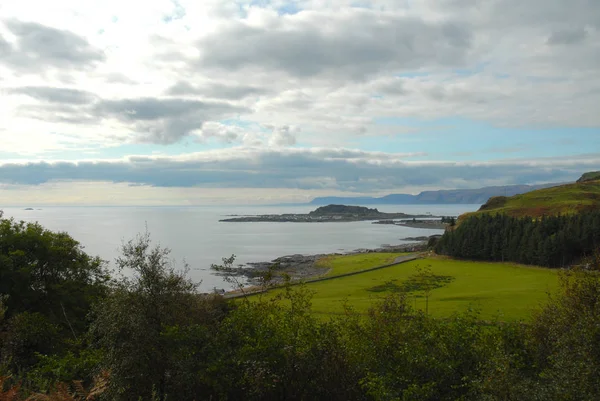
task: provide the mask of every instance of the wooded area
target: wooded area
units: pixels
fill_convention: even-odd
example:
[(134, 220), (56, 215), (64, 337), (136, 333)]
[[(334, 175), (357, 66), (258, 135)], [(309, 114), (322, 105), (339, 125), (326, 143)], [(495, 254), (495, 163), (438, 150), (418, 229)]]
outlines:
[(521, 218), (511, 217), (504, 214), (485, 214), (468, 217), (453, 230), (448, 230), (437, 242), (435, 249), (437, 253), (465, 259), (496, 261), (507, 261), (556, 268), (569, 266), (575, 263), (585, 263), (585, 259), (593, 255), (600, 245), (600, 211), (588, 211), (577, 214), (558, 216), (544, 216), (540, 218)]

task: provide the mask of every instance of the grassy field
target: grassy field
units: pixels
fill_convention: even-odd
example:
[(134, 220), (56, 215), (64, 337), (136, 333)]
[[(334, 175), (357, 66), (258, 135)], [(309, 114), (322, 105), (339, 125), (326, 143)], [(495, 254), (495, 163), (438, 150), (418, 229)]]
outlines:
[(600, 207), (600, 181), (589, 181), (585, 182), (563, 185), (534, 191), (506, 198), (502, 197), (495, 197), (490, 199), (478, 212), (468, 213), (461, 216), (461, 220), (470, 215), (476, 215), (482, 213), (505, 213), (511, 216), (520, 217), (526, 216), (539, 217), (543, 215), (568, 214), (573, 214), (581, 211)]
[(337, 256), (329, 256), (321, 259), (317, 262), (317, 266), (331, 269), (325, 276), (330, 277), (350, 273), (393, 263), (396, 258), (401, 256), (408, 255), (408, 253), (366, 253), (362, 254)]
[[(547, 293), (557, 289), (558, 279), (556, 270), (499, 263), (489, 263), (436, 259), (422, 259), (386, 268), (326, 281), (307, 284), (307, 288), (314, 292), (313, 303), (313, 312), (325, 316), (342, 312), (344, 300), (359, 312), (365, 312), (373, 302), (400, 287), (408, 278), (416, 273), (416, 267), (429, 266), (433, 274), (446, 278), (443, 286), (432, 291), (429, 298), (429, 313), (434, 316), (442, 317), (474, 307), (481, 311), (481, 317), (485, 319), (516, 320), (529, 318), (532, 309), (547, 299)], [(419, 309), (425, 309), (425, 298), (418, 292), (411, 292), (409, 296), (411, 304)], [(339, 261), (333, 258), (328, 262), (335, 266)], [(374, 257), (380, 255), (368, 254), (364, 257)], [(369, 262), (363, 261), (361, 265), (365, 266)], [(273, 292), (266, 296), (272, 296), (277, 292)]]

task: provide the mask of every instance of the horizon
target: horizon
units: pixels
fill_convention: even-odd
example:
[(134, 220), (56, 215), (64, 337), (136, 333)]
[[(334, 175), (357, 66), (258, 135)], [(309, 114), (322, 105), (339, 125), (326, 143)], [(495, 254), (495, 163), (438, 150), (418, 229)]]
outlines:
[[(41, 210), (41, 208), (66, 208), (75, 207), (88, 208), (114, 207), (133, 208), (140, 207), (157, 208), (206, 207), (210, 208), (227, 207), (270, 207), (303, 206), (311, 206), (318, 207), (326, 205), (325, 203), (314, 203), (315, 201), (323, 199), (336, 198), (336, 200), (349, 199), (357, 199), (362, 198), (372, 200), (382, 199), (389, 196), (404, 195), (417, 196), (427, 192), (462, 191), (474, 191), (497, 188), (513, 187), (509, 185), (507, 186), (495, 186), (466, 189), (455, 189), (433, 190), (423, 191), (411, 194), (405, 193), (391, 193), (378, 196), (355, 196), (351, 195), (347, 196), (321, 196), (312, 198), (304, 202), (259, 203), (222, 203), (218, 204), (214, 203), (194, 204), (183, 203), (163, 204), (56, 204), (7, 204), (0, 207), (1, 212), (3, 207), (14, 209), (28, 209), (28, 208)], [(479, 205), (479, 203), (431, 203), (428, 202), (424, 203), (366, 203), (363, 205), (359, 203), (350, 203), (347, 205), (378, 206), (397, 206), (418, 205), (422, 206), (433, 205)], [(545, 183), (537, 185), (554, 185), (558, 186), (570, 184), (572, 182), (563, 182), (561, 183)], [(514, 186), (533, 186), (526, 184), (519, 184)]]
[(309, 0), (227, 1), (163, 0), (89, 3), (61, 0), (50, 3), (26, 0), (1, 5), (0, 38), (0, 202), (18, 207), (83, 206), (180, 206), (300, 204), (325, 196), (354, 197), (500, 186), (574, 182), (585, 172), (600, 170), (600, 8), (600, 2), (563, 0), (518, 2), (514, 0), (431, 0), (399, 2), (384, 0), (314, 2)]

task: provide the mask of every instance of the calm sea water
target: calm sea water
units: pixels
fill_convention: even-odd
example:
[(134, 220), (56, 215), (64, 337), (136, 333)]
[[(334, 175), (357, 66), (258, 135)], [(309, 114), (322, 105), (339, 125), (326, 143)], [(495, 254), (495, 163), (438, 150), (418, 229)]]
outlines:
[[(221, 278), (212, 274), (209, 267), (213, 263), (220, 263), (221, 258), (236, 254), (236, 263), (268, 261), (283, 255), (347, 252), (362, 248), (375, 248), (383, 245), (407, 243), (402, 238), (437, 234), (443, 231), (374, 224), (370, 222), (327, 223), (223, 223), (217, 221), (227, 215), (305, 213), (314, 210), (315, 206), (230, 206), (224, 207), (203, 206), (199, 207), (45, 207), (40, 210), (27, 211), (22, 208), (3, 208), (6, 217), (13, 217), (18, 220), (37, 221), (45, 227), (55, 231), (66, 231), (83, 245), (89, 254), (96, 255), (112, 263), (117, 255), (121, 244), (148, 229), (154, 242), (172, 250), (171, 256), (175, 262), (181, 264), (184, 259), (191, 267), (190, 276), (201, 283), (200, 288), (209, 291), (214, 287), (225, 288), (229, 287)], [(476, 210), (480, 205), (384, 205), (376, 207), (381, 211), (456, 216), (464, 212)]]

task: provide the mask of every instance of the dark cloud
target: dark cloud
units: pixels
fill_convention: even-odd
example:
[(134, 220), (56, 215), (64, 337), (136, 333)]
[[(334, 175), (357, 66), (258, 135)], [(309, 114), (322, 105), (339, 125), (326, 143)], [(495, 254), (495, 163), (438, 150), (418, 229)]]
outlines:
[(122, 182), (161, 187), (281, 188), (317, 189), (325, 186), (332, 190), (363, 192), (376, 191), (390, 191), (407, 186), (415, 187), (428, 186), (447, 187), (449, 182), (468, 182), (470, 186), (484, 186), (491, 182), (513, 184), (548, 182), (563, 182), (576, 179), (582, 172), (592, 169), (600, 159), (600, 155), (567, 159), (537, 160), (478, 163), (406, 163), (392, 154), (374, 153), (343, 149), (321, 150), (284, 150), (244, 151), (233, 154), (221, 153), (206, 155), (194, 160), (176, 160), (168, 158), (132, 157), (128, 161), (102, 162), (5, 164), (0, 166), (0, 183), (36, 185), (51, 181), (65, 181), (73, 180)]
[(587, 33), (586, 29), (580, 28), (577, 29), (568, 29), (556, 31), (551, 34), (547, 41), (548, 45), (569, 45), (579, 43), (586, 39)]
[(261, 70), (282, 71), (297, 77), (309, 77), (323, 75), (333, 77), (361, 79), (381, 71), (392, 70), (413, 70), (426, 66), (430, 67), (443, 66), (449, 67), (462, 65), (471, 44), (471, 33), (465, 24), (460, 25), (450, 22), (427, 22), (423, 20), (365, 10), (354, 9), (342, 14), (307, 12), (270, 21), (259, 27), (240, 21), (232, 21), (222, 29), (203, 38), (198, 45), (201, 52), (199, 63), (205, 67), (213, 67), (225, 70), (237, 70), (245, 68)]
[(220, 83), (212, 83), (200, 86), (196, 86), (184, 81), (179, 81), (168, 89), (167, 92), (170, 95), (197, 95), (210, 98), (234, 100), (239, 100), (252, 95), (261, 95), (269, 92), (265, 89), (252, 86), (238, 85), (228, 85)]
[(75, 89), (40, 86), (28, 86), (26, 87), (13, 88), (8, 90), (9, 93), (26, 95), (38, 100), (53, 103), (76, 104), (90, 104), (96, 97), (92, 93)]
[(20, 72), (33, 72), (42, 71), (50, 67), (63, 69), (68, 68), (80, 69), (92, 66), (105, 59), (104, 53), (90, 44), (86, 39), (72, 32), (55, 28), (32, 22), (26, 22), (15, 20), (10, 20), (4, 23), (8, 29), (16, 36), (16, 44), (7, 46), (5, 41), (4, 46), (0, 38), (0, 62), (8, 65)]

